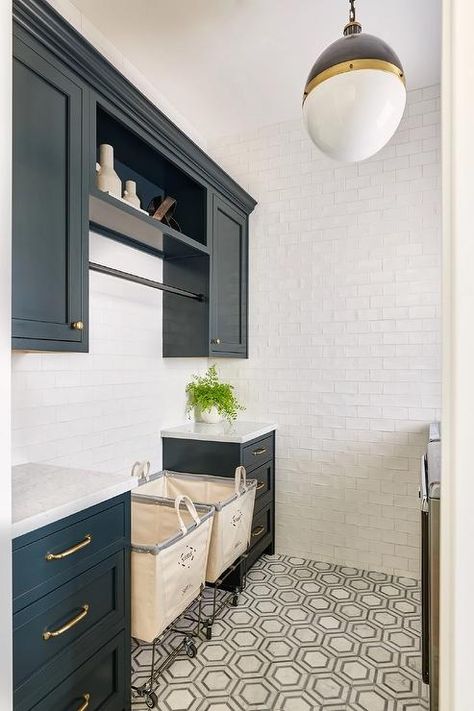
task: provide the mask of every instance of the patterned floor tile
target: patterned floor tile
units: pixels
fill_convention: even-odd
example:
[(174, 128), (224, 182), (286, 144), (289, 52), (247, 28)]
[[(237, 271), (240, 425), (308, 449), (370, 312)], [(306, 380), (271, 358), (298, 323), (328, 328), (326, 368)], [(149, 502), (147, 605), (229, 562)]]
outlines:
[[(421, 681), (420, 634), (420, 592), (418, 581), (288, 556), (267, 556), (259, 561), (249, 573), (247, 590), (241, 595), (238, 608), (227, 608), (212, 629), (212, 640), (197, 640), (198, 655), (193, 659), (182, 655), (163, 673), (156, 690), (158, 701), (157, 711), (428, 711), (428, 691)], [(132, 653), (133, 681), (138, 684), (146, 683), (151, 657), (151, 647), (134, 642)], [(143, 711), (147, 708), (144, 699), (133, 696), (132, 711)], [(162, 647), (167, 653), (178, 638), (170, 636)]]

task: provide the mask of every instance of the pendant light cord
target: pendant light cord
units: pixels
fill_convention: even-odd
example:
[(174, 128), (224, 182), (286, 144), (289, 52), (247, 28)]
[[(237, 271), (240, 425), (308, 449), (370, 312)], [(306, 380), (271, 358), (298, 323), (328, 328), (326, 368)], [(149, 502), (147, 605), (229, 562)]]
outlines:
[(355, 5), (355, 0), (349, 0), (350, 4), (349, 23), (355, 22), (356, 18)]

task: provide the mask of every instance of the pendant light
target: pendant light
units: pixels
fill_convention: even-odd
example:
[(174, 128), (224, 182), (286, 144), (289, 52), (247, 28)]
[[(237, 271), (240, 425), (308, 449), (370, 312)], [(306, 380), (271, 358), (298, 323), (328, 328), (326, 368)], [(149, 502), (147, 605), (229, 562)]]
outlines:
[(344, 27), (343, 37), (328, 46), (316, 61), (308, 77), (303, 98), (303, 114), (305, 126), (313, 142), (326, 154), (336, 160), (354, 162), (363, 160), (377, 153), (393, 136), (402, 118), (406, 102), (405, 76), (401, 62), (389, 45), (377, 37), (362, 32), (362, 27), (355, 17), (355, 0), (350, 0), (349, 23)]

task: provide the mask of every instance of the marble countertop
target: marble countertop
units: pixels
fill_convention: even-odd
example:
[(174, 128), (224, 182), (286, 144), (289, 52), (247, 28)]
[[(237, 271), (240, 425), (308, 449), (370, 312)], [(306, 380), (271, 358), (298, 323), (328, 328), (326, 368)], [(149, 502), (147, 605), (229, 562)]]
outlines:
[(238, 443), (242, 444), (267, 434), (277, 429), (277, 425), (273, 423), (258, 423), (252, 422), (238, 421), (231, 424), (224, 422), (217, 424), (210, 424), (199, 422), (192, 422), (179, 426), (162, 430), (161, 433), (162, 438), (172, 438), (223, 442)]
[(37, 463), (29, 463), (12, 467), (12, 538), (17, 537), (131, 490), (137, 486), (138, 482), (137, 478), (122, 474), (115, 474), (54, 466)]

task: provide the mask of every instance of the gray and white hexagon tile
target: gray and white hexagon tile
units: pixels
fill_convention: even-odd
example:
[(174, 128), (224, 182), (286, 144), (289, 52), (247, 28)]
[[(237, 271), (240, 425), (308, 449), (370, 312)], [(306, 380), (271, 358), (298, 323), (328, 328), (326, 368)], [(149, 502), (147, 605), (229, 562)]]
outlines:
[[(197, 658), (180, 657), (165, 671), (157, 687), (158, 711), (426, 711), (428, 707), (428, 692), (421, 680), (420, 635), (420, 591), (418, 581), (284, 556), (265, 556), (249, 571), (247, 587), (237, 608), (227, 607), (214, 626), (212, 641), (199, 640)], [(134, 642), (132, 658), (134, 684), (139, 684), (147, 678), (151, 654), (150, 646), (139, 646)], [(147, 709), (143, 699), (133, 698), (133, 711)]]

